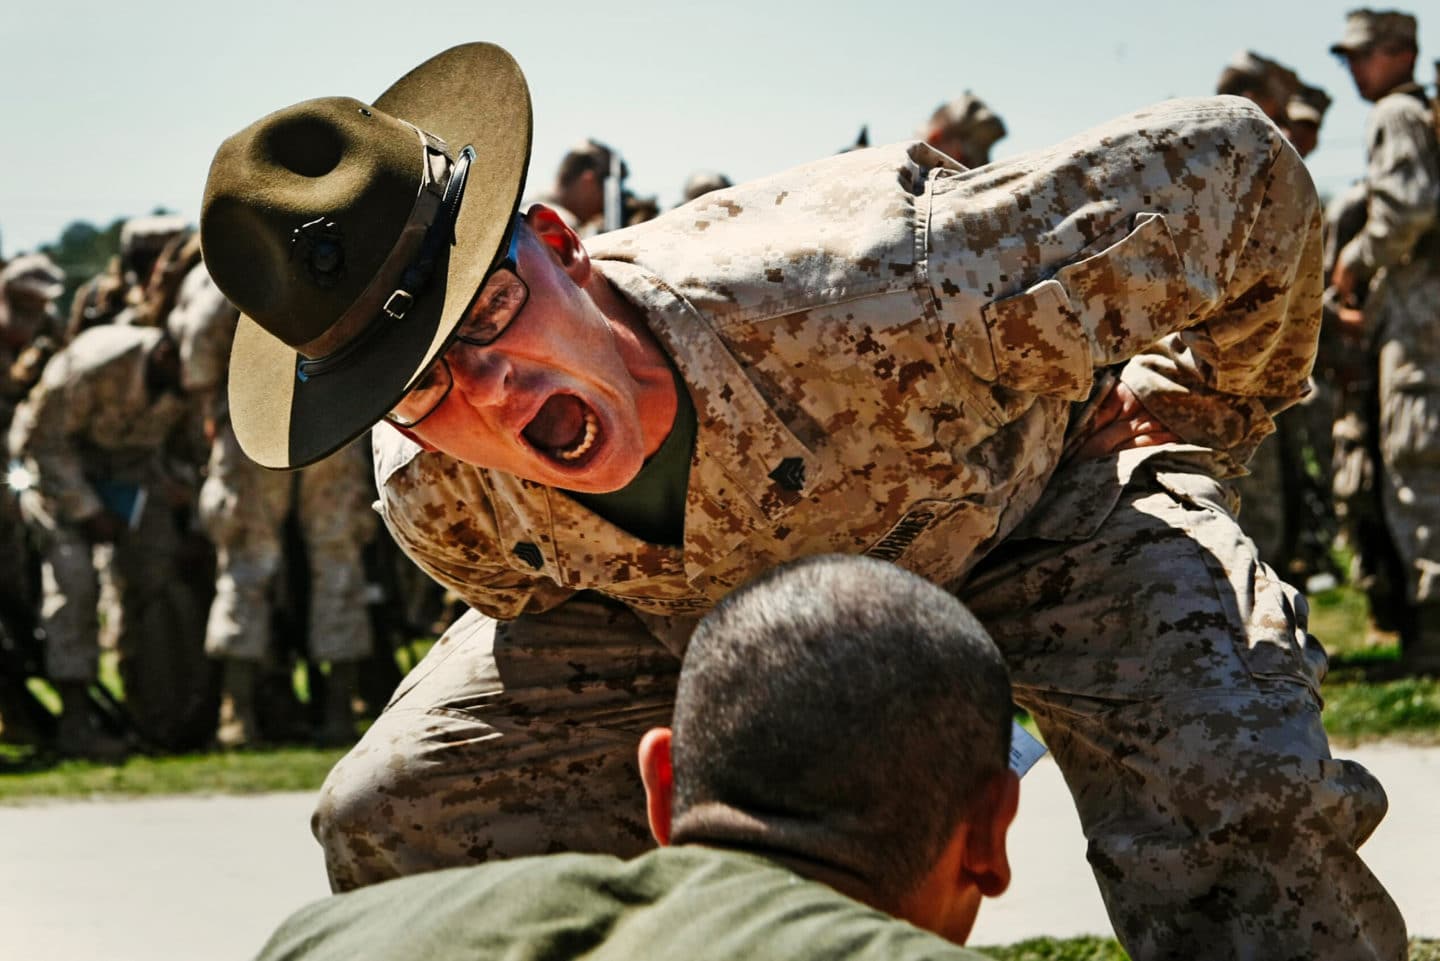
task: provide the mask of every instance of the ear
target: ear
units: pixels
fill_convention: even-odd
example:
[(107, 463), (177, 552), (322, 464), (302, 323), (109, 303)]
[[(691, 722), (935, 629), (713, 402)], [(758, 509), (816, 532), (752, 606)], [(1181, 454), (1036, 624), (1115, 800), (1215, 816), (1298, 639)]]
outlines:
[(577, 285), (582, 286), (589, 280), (591, 269), (588, 254), (578, 236), (555, 211), (543, 204), (533, 204), (524, 215), (525, 223), (556, 257), (561, 266)]
[(1019, 777), (1007, 767), (988, 782), (967, 821), (969, 826), (962, 865), (962, 873), (983, 896), (998, 897), (1008, 888), (1011, 878), (1011, 869), (1008, 859), (1007, 836), (1018, 809)]
[(413, 429), (401, 426), (388, 419), (383, 419), (379, 422), (397, 431), (421, 447), (428, 452), (435, 453), (439, 450), (417, 434)]
[(669, 846), (671, 833), (674, 789), (671, 751), (673, 732), (668, 727), (652, 728), (641, 738), (638, 755), (640, 771), (646, 794), (648, 822), (653, 835), (661, 846)]

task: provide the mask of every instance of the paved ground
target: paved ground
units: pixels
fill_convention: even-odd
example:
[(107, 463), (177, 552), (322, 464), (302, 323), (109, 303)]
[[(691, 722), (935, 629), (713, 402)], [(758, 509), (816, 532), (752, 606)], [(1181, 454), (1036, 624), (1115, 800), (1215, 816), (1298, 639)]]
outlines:
[[(283, 794), (254, 797), (182, 798), (124, 802), (88, 802), (0, 809), (0, 955), (32, 961), (190, 961), (195, 958), (235, 961), (251, 957), (277, 923), (299, 905), (327, 894), (317, 848), (308, 833), (309, 794)], [(1109, 932), (1084, 856), (1084, 842), (1057, 769), (1047, 757), (1025, 778), (1020, 814), (1012, 839), (1015, 882), (1010, 893), (983, 909), (972, 944), (1008, 943), (1042, 934), (1059, 936)], [(1391, 812), (1363, 851), (1373, 868), (1394, 894), (1414, 934), (1440, 938), (1440, 749), (1375, 745), (1347, 752), (1369, 766), (1388, 787)]]

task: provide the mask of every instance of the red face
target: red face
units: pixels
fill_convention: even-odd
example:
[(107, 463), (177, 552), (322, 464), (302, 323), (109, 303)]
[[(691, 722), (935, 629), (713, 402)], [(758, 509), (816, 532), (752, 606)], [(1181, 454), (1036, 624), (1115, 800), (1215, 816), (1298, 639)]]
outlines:
[(531, 210), (520, 240), (516, 271), (529, 289), (528, 300), (501, 336), (484, 348), (458, 341), (446, 355), (454, 385), (439, 406), (410, 431), (421, 442), (466, 462), (563, 489), (599, 494), (624, 488), (667, 434), (674, 414), (674, 381), (666, 358), (646, 332), (613, 318), (598, 306), (586, 284), (606, 282), (592, 275), (583, 247), (552, 212)]

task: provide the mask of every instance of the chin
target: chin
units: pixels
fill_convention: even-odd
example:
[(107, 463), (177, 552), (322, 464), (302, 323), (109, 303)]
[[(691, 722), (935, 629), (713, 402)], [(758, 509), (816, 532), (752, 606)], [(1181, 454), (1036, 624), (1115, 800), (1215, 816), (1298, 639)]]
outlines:
[(587, 472), (583, 475), (561, 479), (556, 485), (581, 493), (592, 494), (605, 494), (619, 491), (629, 484), (638, 473), (638, 464), (636, 470), (627, 473), (605, 472)]

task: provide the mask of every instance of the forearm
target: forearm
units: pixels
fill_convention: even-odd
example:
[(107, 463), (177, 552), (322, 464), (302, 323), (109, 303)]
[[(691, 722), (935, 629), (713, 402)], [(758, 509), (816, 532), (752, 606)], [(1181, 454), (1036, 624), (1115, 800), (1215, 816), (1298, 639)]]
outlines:
[(1127, 363), (1122, 376), (1148, 410), (1183, 441), (1221, 451), (1236, 465), (1244, 464), (1259, 442), (1274, 429), (1272, 416), (1305, 396), (1319, 332), (1323, 292), (1321, 219), (1317, 196), (1299, 157), (1287, 147), (1277, 148), (1263, 190), (1242, 211), (1251, 219), (1232, 273), (1224, 279), (1213, 308), (1197, 325), (1163, 337)]
[[(1319, 198), (1302, 163), (1277, 129), (1251, 106), (1230, 98), (1160, 104), (1050, 149), (937, 184), (931, 218), (932, 282), (940, 308), (954, 318), (963, 360), (983, 378), (1015, 389), (1081, 399), (1089, 394), (1095, 368), (1124, 363), (1139, 353), (1160, 353), (1166, 361), (1155, 378), (1132, 377), (1137, 392), (1155, 395), (1154, 414), (1171, 413), (1178, 424), (1218, 419), (1181, 417), (1178, 401), (1197, 404), (1226, 397), (1263, 400), (1261, 406), (1275, 409), (1300, 397), (1312, 360), (1321, 314)], [(967, 307), (982, 315), (986, 344), (964, 341)], [(1241, 441), (1230, 431), (1196, 430), (1196, 440), (1227, 448)], [(970, 297), (995, 292), (971, 309)], [(1168, 349), (1155, 346), (1184, 331)]]

